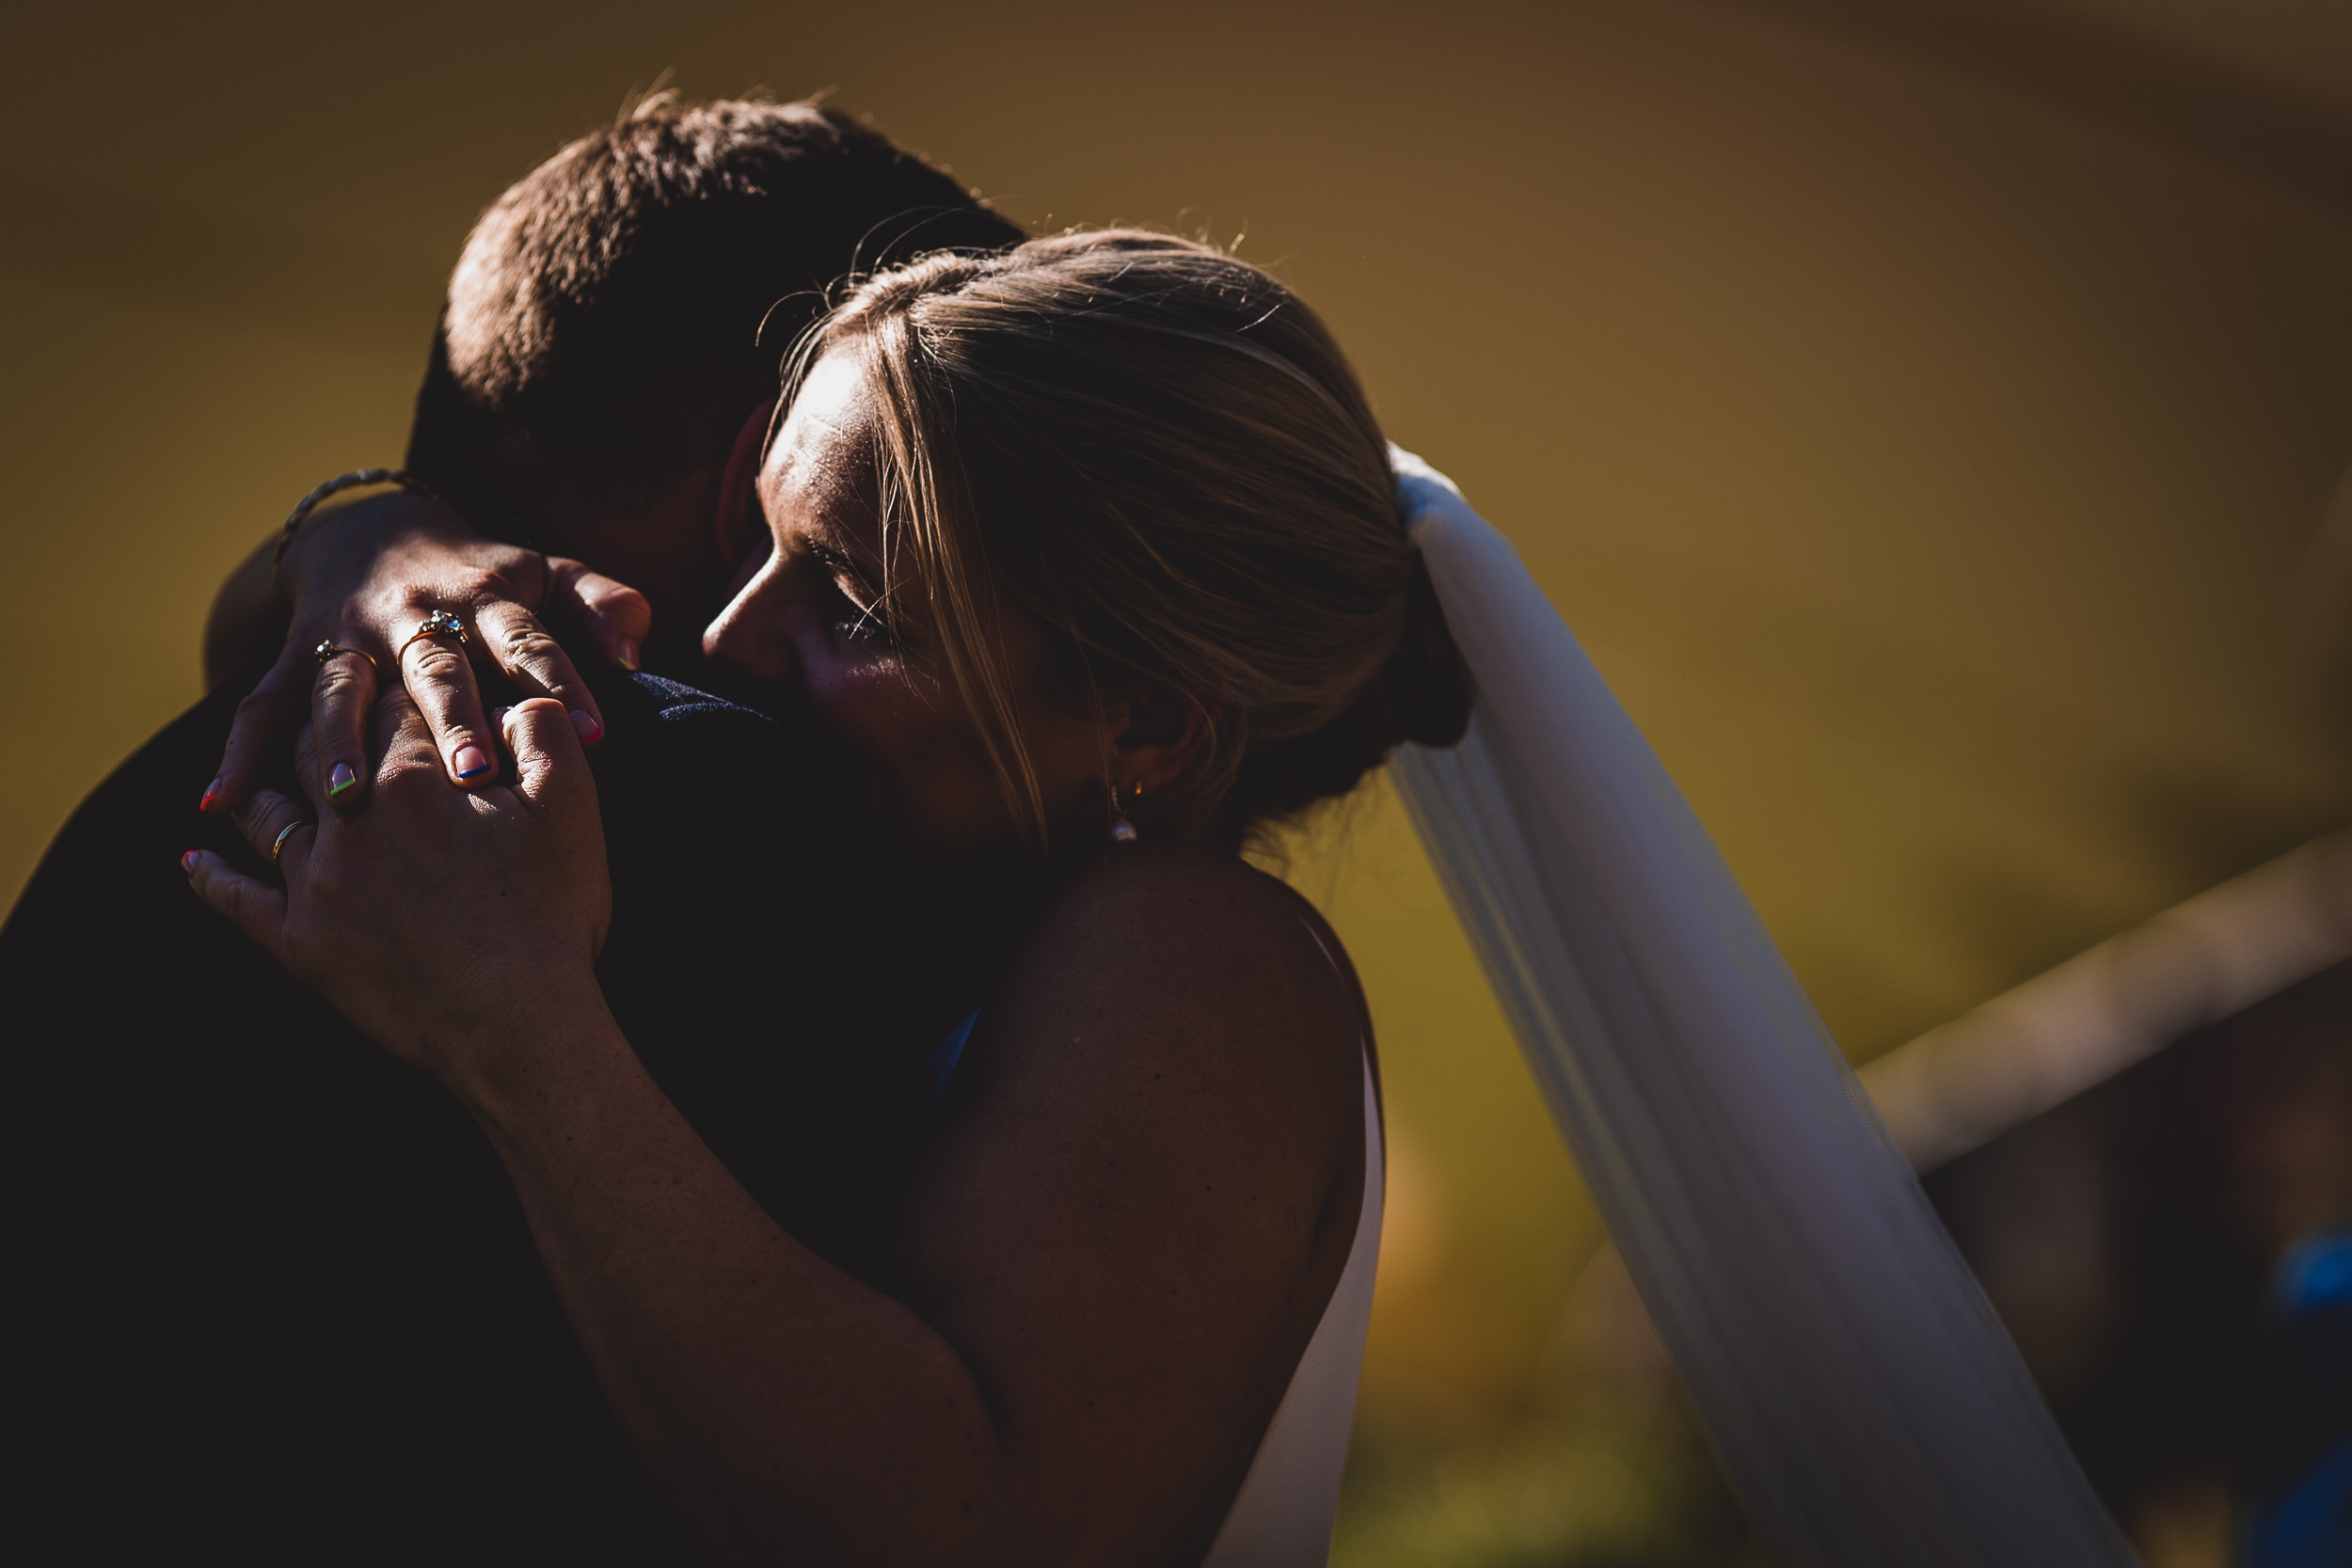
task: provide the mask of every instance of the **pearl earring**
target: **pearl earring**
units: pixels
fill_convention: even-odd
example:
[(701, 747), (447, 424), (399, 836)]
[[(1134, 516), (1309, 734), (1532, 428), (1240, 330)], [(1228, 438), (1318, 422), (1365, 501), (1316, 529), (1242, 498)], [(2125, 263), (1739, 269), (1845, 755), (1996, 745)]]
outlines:
[[(1132, 844), (1139, 838), (1139, 832), (1128, 816), (1126, 806), (1121, 800), (1119, 787), (1115, 783), (1110, 788), (1112, 809), (1114, 816), (1109, 836), (1118, 844)], [(1143, 786), (1139, 781), (1132, 786), (1134, 799), (1139, 800), (1143, 793)]]

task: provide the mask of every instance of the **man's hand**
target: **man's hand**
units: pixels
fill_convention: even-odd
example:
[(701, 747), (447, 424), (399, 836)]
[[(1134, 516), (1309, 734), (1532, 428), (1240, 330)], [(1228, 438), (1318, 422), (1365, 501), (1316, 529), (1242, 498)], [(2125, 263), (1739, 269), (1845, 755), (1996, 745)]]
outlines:
[[(310, 526), (284, 555), (279, 577), (294, 610), (285, 645), (269, 673), (239, 705), (218, 773), (199, 809), (230, 812), (249, 798), (269, 755), (309, 718), (317, 730), (315, 795), (341, 810), (359, 803), (373, 771), (364, 737), (381, 682), (397, 674), (426, 719), (446, 776), (463, 787), (496, 782), (498, 749), (469, 654), (476, 651), (502, 673), (523, 698), (547, 697), (562, 703), (584, 743), (601, 738), (602, 716), (570, 659), (541, 622), (539, 611), (578, 623), (612, 661), (632, 670), (651, 619), (650, 606), (636, 591), (570, 561), (481, 539), (447, 507), (421, 496), (400, 492), (361, 501)], [(437, 610), (453, 615), (467, 632), (466, 647), (450, 636), (413, 636)], [(343, 650), (321, 661), (314, 652), (323, 641)]]

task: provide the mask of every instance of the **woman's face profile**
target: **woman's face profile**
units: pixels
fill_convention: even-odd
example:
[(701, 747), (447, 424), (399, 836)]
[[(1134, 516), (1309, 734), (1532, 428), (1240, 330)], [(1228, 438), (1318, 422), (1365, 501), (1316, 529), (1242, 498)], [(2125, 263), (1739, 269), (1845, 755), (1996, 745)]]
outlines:
[[(768, 524), (770, 549), (743, 568), (749, 578), (704, 634), (705, 654), (764, 684), (799, 690), (815, 717), (856, 756), (885, 826), (923, 859), (958, 859), (1017, 842), (1019, 831), (978, 727), (930, 654), (936, 644), (920, 614), (926, 596), (901, 557), (895, 594), (886, 594), (870, 395), (851, 357), (834, 353), (812, 366), (762, 466), (755, 492)], [(996, 616), (996, 639), (1019, 688), (1024, 734), (1053, 820), (1086, 811), (1104, 752), (1104, 726), (1062, 711), (1044, 693), (1042, 636), (1017, 614)]]

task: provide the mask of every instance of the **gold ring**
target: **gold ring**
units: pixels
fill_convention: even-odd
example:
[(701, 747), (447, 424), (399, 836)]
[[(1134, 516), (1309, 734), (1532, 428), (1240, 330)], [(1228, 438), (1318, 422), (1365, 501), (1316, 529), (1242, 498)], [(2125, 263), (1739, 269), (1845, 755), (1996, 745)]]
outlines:
[(405, 657), (405, 648), (418, 640), (442, 636), (450, 637), (461, 647), (467, 645), (469, 640), (463, 624), (456, 615), (444, 609), (437, 609), (422, 619), (415, 630), (403, 643), (395, 655), (396, 660)]
[(323, 666), (335, 657), (345, 655), (355, 655), (365, 659), (380, 673), (380, 668), (370, 655), (363, 650), (336, 644), (329, 641), (323, 640), (313, 649), (314, 661)]
[(294, 832), (300, 828), (313, 825), (298, 819), (284, 827), (275, 838), (270, 848), (270, 859), (274, 868), (278, 865), (287, 840)]

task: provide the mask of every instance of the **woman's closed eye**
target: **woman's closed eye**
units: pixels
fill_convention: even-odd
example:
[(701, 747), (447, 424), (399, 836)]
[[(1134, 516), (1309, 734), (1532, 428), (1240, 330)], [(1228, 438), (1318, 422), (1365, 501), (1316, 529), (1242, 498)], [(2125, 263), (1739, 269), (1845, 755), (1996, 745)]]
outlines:
[(828, 620), (844, 637), (854, 639), (889, 638), (892, 632), (883, 599), (847, 555), (821, 543), (809, 546), (809, 555), (826, 572), (822, 591), (828, 602)]

